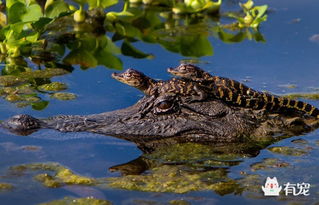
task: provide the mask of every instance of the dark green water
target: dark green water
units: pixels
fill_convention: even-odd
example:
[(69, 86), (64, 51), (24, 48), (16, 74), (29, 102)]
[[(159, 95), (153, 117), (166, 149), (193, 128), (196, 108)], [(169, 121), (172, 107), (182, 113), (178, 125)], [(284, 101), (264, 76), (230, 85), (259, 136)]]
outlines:
[[(239, 194), (232, 193), (221, 195), (211, 190), (190, 191), (186, 193), (181, 193), (128, 190), (117, 188), (94, 186), (63, 186), (59, 188), (47, 188), (32, 178), (37, 172), (27, 172), (21, 175), (14, 175), (8, 171), (11, 166), (36, 162), (57, 162), (69, 168), (76, 173), (83, 176), (98, 178), (105, 177), (119, 177), (120, 173), (107, 171), (109, 167), (127, 162), (136, 158), (142, 154), (134, 144), (109, 137), (84, 133), (61, 133), (54, 131), (42, 130), (28, 136), (17, 136), (2, 131), (0, 137), (0, 181), (12, 184), (14, 188), (8, 191), (0, 191), (0, 204), (35, 204), (60, 199), (66, 196), (81, 197), (93, 196), (102, 199), (106, 199), (115, 204), (167, 204), (172, 200), (184, 200), (192, 204), (288, 204), (292, 203), (311, 204), (319, 201), (319, 176), (318, 172), (319, 156), (319, 130), (301, 136), (297, 136), (285, 139), (270, 146), (285, 146), (302, 149), (305, 153), (300, 156), (278, 154), (267, 149), (261, 150), (257, 156), (251, 157), (244, 157), (238, 165), (227, 167), (229, 177), (233, 179), (244, 178), (243, 173), (259, 175), (256, 183), (260, 185), (260, 189), (250, 191), (246, 190)], [(256, 4), (268, 4), (270, 8), (267, 22), (263, 23), (260, 29), (267, 43), (257, 43), (253, 41), (246, 41), (236, 44), (226, 44), (214, 38), (210, 39), (214, 48), (214, 56), (200, 58), (200, 66), (214, 74), (227, 77), (241, 81), (258, 90), (266, 90), (273, 93), (280, 94), (295, 92), (315, 92), (319, 87), (319, 60), (318, 56), (319, 42), (313, 36), (319, 34), (318, 23), (318, 16), (319, 2), (315, 0), (272, 0), (268, 1), (256, 1)], [(77, 69), (71, 74), (56, 78), (68, 84), (71, 92), (76, 93), (79, 97), (75, 101), (65, 101), (51, 100), (49, 107), (42, 111), (36, 111), (29, 108), (18, 108), (2, 99), (0, 106), (1, 119), (5, 119), (15, 114), (22, 113), (30, 114), (37, 117), (46, 117), (59, 114), (87, 114), (98, 113), (123, 108), (135, 103), (142, 95), (139, 91), (115, 81), (109, 75), (114, 71), (104, 68), (97, 68), (84, 71)], [(185, 57), (167, 51), (160, 46), (152, 44), (138, 43), (137, 47), (146, 52), (154, 54), (155, 58), (151, 60), (144, 60), (121, 57), (125, 68), (133, 67), (155, 78), (166, 79), (170, 77), (166, 72), (167, 67), (178, 65)], [(271, 177), (276, 176), (280, 184), (305, 182), (311, 184), (309, 196), (296, 196), (264, 197), (261, 188), (267, 176)], [(253, 165), (268, 158), (274, 158), (290, 165), (288, 166), (270, 165), (265, 169), (255, 169)], [(27, 145), (39, 146), (38, 150), (30, 150), (23, 148)], [(304, 100), (318, 107), (318, 101)], [(297, 88), (286, 88), (286, 84), (295, 84)], [(302, 138), (304, 143), (295, 143), (291, 141)]]

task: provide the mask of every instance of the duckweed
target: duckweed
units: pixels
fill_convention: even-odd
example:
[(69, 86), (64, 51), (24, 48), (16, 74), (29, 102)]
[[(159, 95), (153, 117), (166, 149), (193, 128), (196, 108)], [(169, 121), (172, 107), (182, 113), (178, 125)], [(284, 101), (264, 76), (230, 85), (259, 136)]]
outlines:
[(50, 202), (42, 203), (39, 205), (71, 205), (69, 204), (76, 205), (88, 205), (86, 204), (95, 205), (109, 205), (113, 204), (111, 202), (107, 200), (98, 199), (92, 198), (94, 197), (80, 198), (66, 197), (64, 198), (59, 200), (55, 200)]

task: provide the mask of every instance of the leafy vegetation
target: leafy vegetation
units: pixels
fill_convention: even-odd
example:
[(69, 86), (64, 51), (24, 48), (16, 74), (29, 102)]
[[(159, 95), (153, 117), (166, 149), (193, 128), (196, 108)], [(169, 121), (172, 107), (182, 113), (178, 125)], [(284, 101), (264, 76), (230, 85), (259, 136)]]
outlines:
[[(61, 75), (72, 72), (74, 65), (79, 65), (82, 70), (99, 66), (115, 69), (122, 69), (123, 65), (120, 55), (143, 59), (151, 59), (155, 57), (151, 54), (142, 51), (136, 47), (136, 42), (154, 43), (160, 45), (167, 50), (185, 56), (194, 57), (209, 56), (214, 54), (213, 46), (209, 39), (212, 35), (227, 43), (237, 43), (246, 39), (260, 41), (265, 41), (258, 29), (261, 22), (266, 21), (266, 14), (267, 6), (254, 6), (251, 0), (239, 5), (240, 12), (222, 12), (220, 8), (222, 4), (222, 0), (215, 1), (211, 0), (187, 0), (183, 1), (159, 0), (127, 0), (123, 2), (116, 0), (75, 0), (71, 1), (53, 0), (9, 0), (4, 3), (0, 1), (0, 59), (3, 64), (0, 81), (2, 97), (7, 100), (15, 103), (19, 106), (31, 106), (35, 109), (44, 109), (48, 104), (46, 94), (58, 99), (67, 99), (56, 97), (64, 95), (59, 92), (68, 88), (64, 83), (63, 89), (54, 87), (63, 83), (57, 82), (51, 82), (51, 78), (59, 74), (51, 76), (46, 72), (59, 69)], [(222, 24), (219, 19), (226, 17), (231, 19), (230, 24)], [(74, 96), (66, 98), (74, 99)]]

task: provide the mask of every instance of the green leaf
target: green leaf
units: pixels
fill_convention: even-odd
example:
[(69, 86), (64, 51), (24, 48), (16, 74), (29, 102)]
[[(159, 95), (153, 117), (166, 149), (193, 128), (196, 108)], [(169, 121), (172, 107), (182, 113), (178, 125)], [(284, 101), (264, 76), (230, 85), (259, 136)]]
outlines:
[(107, 67), (112, 68), (119, 70), (123, 69), (123, 64), (121, 60), (117, 57), (115, 56), (111, 53), (105, 50), (101, 49), (100, 49), (95, 52), (95, 55), (94, 55), (98, 62), (98, 64), (103, 65)]
[(35, 32), (34, 32), (32, 33), (31, 33), (25, 37), (26, 40), (33, 43), (36, 42), (37, 42), (37, 41), (39, 37), (39, 33)]
[(140, 30), (136, 28), (136, 27), (129, 23), (124, 22), (120, 22), (115, 24), (115, 29), (116, 27), (117, 32), (123, 36), (135, 38), (141, 38), (142, 35)]
[(61, 0), (56, 0), (58, 1), (55, 1), (46, 8), (45, 13), (46, 17), (53, 18), (59, 17), (62, 14), (69, 11), (69, 9), (68, 4)]
[(132, 20), (132, 19), (136, 17), (131, 13), (127, 11), (117, 12), (115, 12), (111, 11), (106, 14), (107, 19), (110, 21), (120, 20), (123, 21), (127, 22)]
[(133, 45), (128, 42), (129, 41), (124, 41), (121, 47), (122, 54), (127, 56), (131, 56), (135, 58), (152, 58), (153, 56), (149, 54), (147, 54), (139, 50), (132, 46)]
[(181, 54), (184, 56), (191, 56), (198, 57), (205, 56), (209, 56), (213, 55), (213, 48), (210, 42), (206, 36), (198, 35), (196, 36), (182, 36), (181, 39), (180, 44), (181, 42)]
[(258, 13), (256, 17), (257, 18), (259, 18), (263, 16), (267, 10), (268, 6), (267, 5), (264, 5), (260, 6), (256, 6), (252, 9), (258, 11)]
[(77, 40), (79, 40), (79, 47), (77, 48), (82, 49), (92, 52), (96, 49), (97, 49), (98, 45), (98, 41), (96, 37), (91, 35), (87, 35), (83, 37)]
[(74, 64), (78, 64), (84, 67), (96, 67), (98, 62), (97, 61), (95, 57), (89, 52), (85, 50), (81, 49), (74, 49), (76, 50), (72, 50), (63, 60), (63, 62), (71, 65)]
[(25, 6), (25, 0), (6, 0), (6, 7), (7, 9), (11, 8), (12, 5), (18, 2), (23, 3)]
[(41, 17), (43, 16), (41, 7), (37, 4), (31, 4), (30, 6), (26, 7), (26, 13), (23, 15), (21, 20), (24, 22), (32, 21), (36, 21)]
[(8, 13), (8, 23), (13, 24), (17, 22), (21, 21), (22, 17), (27, 11), (25, 4), (21, 3), (22, 2), (17, 2), (15, 3), (9, 8)]
[(105, 36), (101, 36), (99, 39), (99, 48), (101, 48), (110, 53), (118, 55), (119, 54), (121, 54), (121, 52), (120, 48), (115, 45), (109, 37)]
[(118, 3), (118, 0), (87, 0), (88, 3), (90, 8), (88, 9), (99, 8), (105, 8), (109, 7)]
[(255, 34), (253, 35), (255, 40), (258, 42), (266, 42), (266, 41), (263, 36), (260, 32), (255, 32), (257, 33), (253, 33)]
[(52, 19), (50, 18), (45, 17), (41, 17), (39, 20), (31, 24), (33, 28), (34, 29), (39, 32), (44, 30), (46, 25), (48, 25), (51, 21), (52, 23)]
[(219, 40), (220, 38), (223, 42), (228, 43), (237, 43), (243, 41), (245, 38), (245, 34), (242, 32), (240, 32), (236, 34), (228, 33), (221, 30), (222, 31), (218, 32)]
[(48, 106), (49, 102), (47, 101), (39, 101), (41, 102), (37, 102), (31, 103), (33, 109), (36, 110), (42, 110), (46, 108)]

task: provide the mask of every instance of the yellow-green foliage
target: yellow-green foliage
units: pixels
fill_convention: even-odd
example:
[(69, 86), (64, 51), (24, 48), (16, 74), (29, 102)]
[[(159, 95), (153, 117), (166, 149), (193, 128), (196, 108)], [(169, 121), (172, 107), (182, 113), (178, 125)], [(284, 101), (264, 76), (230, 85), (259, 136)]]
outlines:
[(295, 156), (300, 156), (304, 155), (308, 153), (308, 151), (298, 148), (296, 148), (285, 146), (275, 146), (277, 147), (272, 147), (268, 148), (269, 151), (280, 154), (284, 155)]
[(59, 187), (65, 184), (70, 184), (74, 185), (75, 184), (80, 185), (78, 184), (85, 185), (92, 185), (96, 183), (95, 179), (82, 176), (78, 175), (74, 173), (69, 169), (57, 163), (36, 163), (32, 164), (29, 164), (16, 166), (11, 168), (12, 171), (21, 172), (28, 170), (31, 170), (50, 171), (54, 173), (51, 176), (49, 173), (39, 174), (35, 176), (35, 179), (39, 181), (45, 186), (54, 188)]
[(42, 205), (71, 205), (69, 204), (76, 205), (111, 205), (112, 203), (106, 200), (91, 198), (93, 197), (81, 198), (66, 197), (60, 200), (56, 200), (49, 202), (39, 204)]

